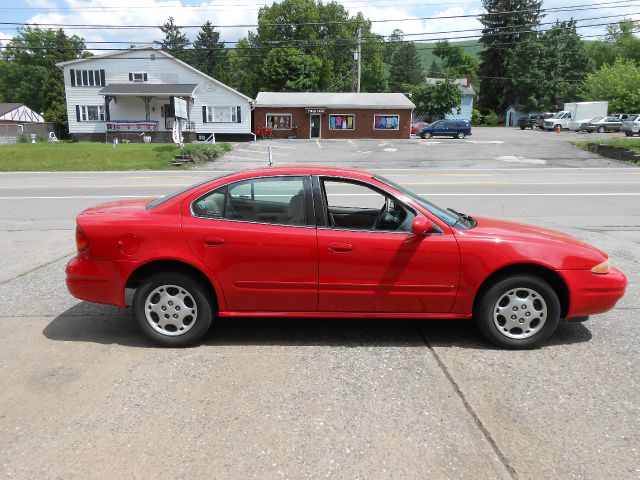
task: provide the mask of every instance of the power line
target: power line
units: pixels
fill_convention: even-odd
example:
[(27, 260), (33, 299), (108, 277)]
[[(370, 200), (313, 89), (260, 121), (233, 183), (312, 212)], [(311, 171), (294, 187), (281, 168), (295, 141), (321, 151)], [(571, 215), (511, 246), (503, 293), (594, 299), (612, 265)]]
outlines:
[[(462, 18), (485, 18), (493, 16), (514, 13), (539, 12), (562, 12), (573, 11), (596, 10), (636, 6), (639, 4), (631, 2), (634, 0), (617, 0), (615, 1), (603, 2), (587, 6), (583, 5), (575, 5), (542, 9), (528, 9), (488, 12), (480, 14), (472, 14), (441, 16), (406, 18), (395, 19), (361, 20), (352, 19), (344, 21), (314, 22), (284, 23), (263, 23), (262, 26), (322, 26), (327, 25), (381, 23), (432, 20), (446, 20)], [(115, 25), (47, 23), (42, 24), (19, 22), (0, 22), (0, 25), (67, 28), (86, 30), (99, 29), (105, 30), (158, 29), (161, 25)], [(258, 24), (238, 24), (234, 25), (214, 25), (215, 28), (249, 28), (261, 26)], [(202, 25), (184, 25), (176, 27), (183, 29), (201, 28)]]

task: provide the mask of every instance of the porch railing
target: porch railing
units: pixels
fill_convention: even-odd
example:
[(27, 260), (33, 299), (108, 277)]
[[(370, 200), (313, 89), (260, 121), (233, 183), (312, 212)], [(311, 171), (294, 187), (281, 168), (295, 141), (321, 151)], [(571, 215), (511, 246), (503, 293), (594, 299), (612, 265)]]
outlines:
[(144, 132), (157, 131), (159, 127), (159, 122), (150, 120), (114, 120), (106, 122), (107, 130), (109, 132)]
[[(194, 121), (190, 121), (182, 120), (181, 123), (182, 127), (182, 131), (194, 131), (196, 130)], [(172, 120), (167, 120), (166, 122), (166, 126), (167, 130), (172, 130), (173, 128), (173, 124), (176, 122)]]

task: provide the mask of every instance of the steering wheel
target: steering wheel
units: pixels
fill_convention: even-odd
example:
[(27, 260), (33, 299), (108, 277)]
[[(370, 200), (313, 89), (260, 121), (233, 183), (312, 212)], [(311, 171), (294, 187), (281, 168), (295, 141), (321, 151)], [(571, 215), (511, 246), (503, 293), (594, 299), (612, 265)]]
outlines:
[(389, 203), (389, 198), (385, 196), (385, 202), (377, 216), (374, 222), (373, 228), (374, 230), (381, 229), (384, 220), (386, 220), (386, 216), (388, 215)]

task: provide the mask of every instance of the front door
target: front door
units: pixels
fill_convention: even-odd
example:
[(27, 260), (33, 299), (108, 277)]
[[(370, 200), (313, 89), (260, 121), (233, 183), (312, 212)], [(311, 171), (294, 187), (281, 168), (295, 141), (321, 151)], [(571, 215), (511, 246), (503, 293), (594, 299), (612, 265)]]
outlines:
[(321, 115), (313, 114), (310, 117), (310, 137), (313, 138), (320, 138), (321, 136)]
[(311, 200), (310, 176), (293, 176), (289, 177), (264, 177), (240, 181), (190, 199), (183, 206), (182, 230), (193, 254), (209, 268), (221, 284), (227, 311), (244, 312), (312, 312), (317, 310), (317, 288), (318, 268), (316, 232)]
[(165, 129), (167, 130), (171, 130), (173, 126), (172, 116), (171, 105), (166, 103), (163, 107), (163, 114), (165, 125)]
[(381, 313), (446, 313), (450, 311), (456, 296), (460, 270), (460, 260), (457, 242), (450, 230), (424, 236), (416, 236), (411, 233), (411, 223), (417, 212), (396, 199), (361, 183), (324, 177), (321, 183), (325, 198), (327, 226), (318, 229), (319, 291), (319, 310), (324, 312)]

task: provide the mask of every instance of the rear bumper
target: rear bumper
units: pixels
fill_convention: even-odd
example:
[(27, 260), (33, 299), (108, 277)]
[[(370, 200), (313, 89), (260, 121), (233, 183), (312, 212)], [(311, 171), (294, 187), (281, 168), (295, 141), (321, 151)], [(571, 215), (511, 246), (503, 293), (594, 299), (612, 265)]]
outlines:
[(569, 319), (597, 314), (611, 310), (623, 296), (626, 290), (627, 280), (625, 276), (620, 270), (614, 268), (607, 274), (601, 275), (595, 274), (587, 270), (562, 270), (558, 272), (564, 278), (569, 290), (569, 310), (565, 316)]
[(66, 284), (69, 291), (76, 298), (97, 303), (113, 305), (124, 308), (124, 286), (121, 279), (122, 278), (119, 262), (91, 259), (84, 257), (75, 257), (68, 262), (66, 269)]

